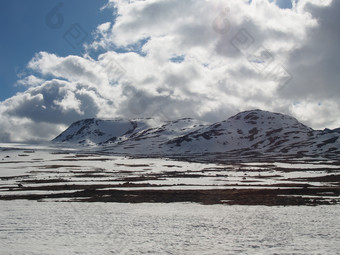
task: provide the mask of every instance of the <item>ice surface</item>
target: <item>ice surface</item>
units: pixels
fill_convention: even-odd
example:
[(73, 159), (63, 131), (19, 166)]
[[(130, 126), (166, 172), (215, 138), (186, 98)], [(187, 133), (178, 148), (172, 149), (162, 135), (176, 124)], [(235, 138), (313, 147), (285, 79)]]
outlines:
[(231, 206), (215, 205), (201, 205), (189, 203), (155, 204), (84, 203), (65, 203), (22, 201), (0, 201), (0, 255), (15, 254), (122, 254), (298, 254), (339, 254), (340, 244), (340, 206), (298, 207)]

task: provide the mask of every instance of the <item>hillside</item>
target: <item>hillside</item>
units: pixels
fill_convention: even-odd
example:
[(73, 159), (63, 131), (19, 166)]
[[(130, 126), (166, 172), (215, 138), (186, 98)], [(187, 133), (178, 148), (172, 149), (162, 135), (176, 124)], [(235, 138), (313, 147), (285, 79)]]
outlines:
[(66, 130), (52, 141), (62, 143), (96, 145), (105, 146), (106, 150), (114, 152), (132, 154), (176, 154), (209, 153), (240, 151), (247, 152), (266, 153), (305, 154), (336, 153), (340, 152), (340, 129), (313, 130), (292, 117), (287, 115), (259, 110), (252, 110), (239, 113), (223, 121), (211, 124), (188, 118), (165, 122), (160, 125), (150, 119), (126, 120), (111, 120), (89, 119), (79, 121), (74, 123)]

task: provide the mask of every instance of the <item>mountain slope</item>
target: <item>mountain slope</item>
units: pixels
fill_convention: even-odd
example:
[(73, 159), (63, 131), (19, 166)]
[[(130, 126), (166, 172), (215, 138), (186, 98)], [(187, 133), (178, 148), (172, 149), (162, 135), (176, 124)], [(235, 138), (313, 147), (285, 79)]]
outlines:
[(144, 130), (150, 127), (147, 119), (131, 120), (131, 121), (119, 119), (115, 120), (106, 120), (96, 119), (87, 119), (78, 121), (74, 123), (67, 129), (54, 139), (53, 138), (52, 142), (64, 142), (80, 144), (94, 144), (117, 143), (123, 141), (127, 139), (133, 134), (141, 130)]
[(153, 153), (157, 152), (162, 153), (166, 153), (168, 149), (162, 145), (166, 144), (169, 141), (177, 138), (206, 126), (208, 123), (196, 120), (189, 118), (184, 118), (174, 121), (168, 121), (161, 125), (157, 127), (150, 128), (141, 131), (130, 136), (130, 138), (126, 140), (121, 143), (121, 152), (147, 153)]
[(202, 129), (172, 140), (168, 142), (169, 145), (174, 144), (177, 146), (185, 146), (197, 151), (215, 151), (220, 152), (243, 149), (250, 149), (262, 151), (274, 151), (281, 150), (286, 146), (308, 140), (313, 136), (313, 130), (302, 124), (292, 117), (286, 115), (258, 110), (253, 110), (240, 113), (224, 121), (216, 123)]
[(328, 130), (314, 130), (304, 125), (294, 118), (287, 115), (259, 110), (242, 112), (223, 121), (211, 124), (188, 118), (174, 121), (168, 121), (160, 125), (155, 125), (151, 119), (142, 119), (129, 121), (123, 120), (109, 120), (89, 119), (76, 122), (60, 135), (53, 140), (53, 142), (64, 142), (86, 144), (106, 145), (106, 149), (113, 152), (139, 154), (179, 154), (229, 152), (234, 151), (264, 153), (311, 154), (315, 155), (329, 152), (340, 153), (340, 129)]

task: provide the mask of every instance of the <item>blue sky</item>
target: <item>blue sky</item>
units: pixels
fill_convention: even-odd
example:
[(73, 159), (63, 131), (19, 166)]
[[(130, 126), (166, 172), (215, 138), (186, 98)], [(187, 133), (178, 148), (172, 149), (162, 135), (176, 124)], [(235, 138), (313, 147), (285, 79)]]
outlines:
[(286, 9), (291, 9), (292, 7), (292, 2), (289, 0), (270, 0), (270, 2), (275, 2), (280, 8), (284, 9), (288, 8)]
[[(95, 29), (97, 25), (112, 20), (112, 9), (106, 9), (100, 12), (100, 8), (108, 2), (105, 0), (70, 0), (66, 1), (44, 0), (0, 0), (0, 28), (1, 32), (0, 51), (0, 101), (1, 101), (13, 95), (18, 91), (22, 91), (25, 89), (20, 86), (14, 86), (18, 79), (18, 75), (25, 70), (25, 67), (35, 53), (42, 51), (52, 52), (60, 56), (77, 55), (81, 54), (82, 46), (74, 48), (66, 42), (63, 36), (73, 24), (78, 23), (89, 35), (84, 42), (91, 42), (91, 32)], [(58, 9), (63, 18), (63, 24), (58, 28), (50, 28), (47, 23), (46, 19), (49, 12), (61, 3), (63, 5)], [(51, 22), (56, 22), (53, 18)]]

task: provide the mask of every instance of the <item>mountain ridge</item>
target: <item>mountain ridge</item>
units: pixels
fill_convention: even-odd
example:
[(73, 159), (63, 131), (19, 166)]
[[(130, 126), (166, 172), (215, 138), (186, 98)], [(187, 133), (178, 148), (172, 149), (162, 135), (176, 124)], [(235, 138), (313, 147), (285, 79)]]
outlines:
[(108, 147), (112, 152), (132, 154), (165, 154), (216, 153), (236, 151), (250, 151), (258, 153), (297, 154), (304, 153), (310, 155), (316, 155), (324, 153), (340, 153), (340, 128), (334, 129), (315, 130), (301, 123), (295, 118), (288, 115), (256, 109), (239, 113), (225, 120), (213, 123), (209, 123), (189, 118), (184, 118), (172, 121), (167, 121), (160, 124), (150, 118), (130, 120), (117, 119), (113, 120), (89, 119), (77, 121), (53, 140), (54, 143), (62, 143), (95, 145)]

